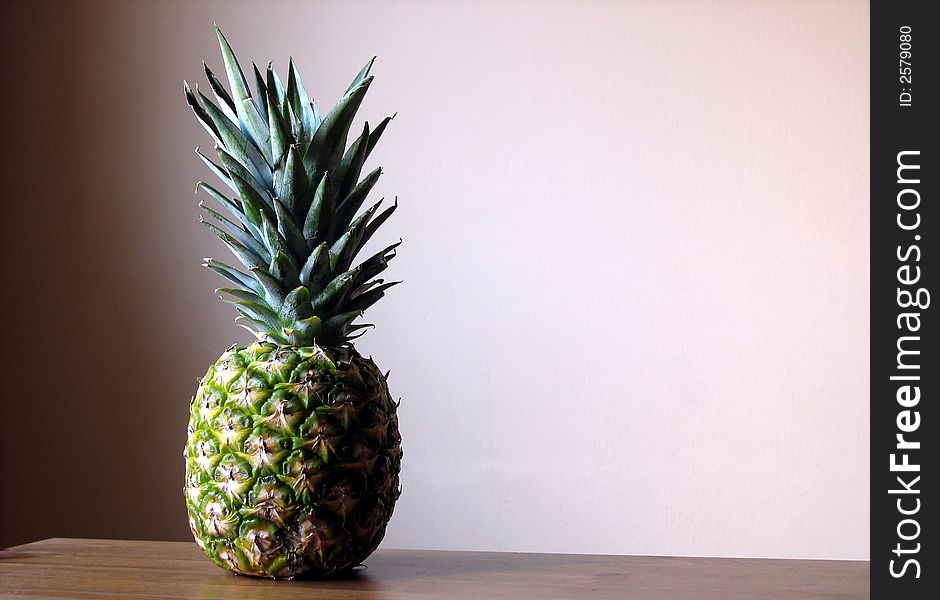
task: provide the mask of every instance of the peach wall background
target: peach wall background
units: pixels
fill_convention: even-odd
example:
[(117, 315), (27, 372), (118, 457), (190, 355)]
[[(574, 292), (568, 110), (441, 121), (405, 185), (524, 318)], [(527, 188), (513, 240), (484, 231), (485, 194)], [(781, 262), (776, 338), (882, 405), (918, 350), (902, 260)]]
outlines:
[(386, 547), (567, 552), (867, 559), (869, 498), (869, 125), (868, 4), (848, 1), (806, 2), (124, 2), (80, 2), (2, 2), (2, 275), (4, 384), (0, 417), (0, 546), (51, 536), (188, 539), (180, 491), (187, 408), (197, 378), (226, 346), (246, 338), (211, 292), (219, 283), (199, 262), (226, 252), (197, 222), (193, 183), (208, 176), (191, 150), (209, 142), (182, 100), (181, 79), (203, 83), (200, 59), (222, 69), (210, 25), (222, 25), (242, 61), (295, 58), (320, 105), (331, 105), (364, 61), (377, 53), (376, 80), (359, 114), (373, 122), (399, 111), (373, 157), (385, 170), (376, 195), (400, 196), (401, 207), (375, 243), (405, 238), (389, 276), (406, 280), (368, 315), (379, 326), (358, 345), (391, 372), (392, 392), (403, 397), (404, 492), (386, 539)]

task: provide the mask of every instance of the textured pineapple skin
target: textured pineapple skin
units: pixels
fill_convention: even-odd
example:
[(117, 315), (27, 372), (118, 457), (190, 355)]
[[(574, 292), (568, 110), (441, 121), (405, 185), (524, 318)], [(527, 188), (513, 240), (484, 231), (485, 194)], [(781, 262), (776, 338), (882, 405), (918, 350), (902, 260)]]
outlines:
[(234, 346), (224, 353), (201, 380), (192, 404), (185, 455), (186, 466), (184, 492), (190, 526), (197, 543), (215, 564), (240, 574), (274, 578), (289, 578), (332, 574), (359, 565), (380, 543), (400, 492), (399, 479), (401, 450), (395, 401), (389, 395), (386, 379), (372, 360), (362, 357), (351, 345), (344, 348), (294, 347), (259, 342), (246, 346)]

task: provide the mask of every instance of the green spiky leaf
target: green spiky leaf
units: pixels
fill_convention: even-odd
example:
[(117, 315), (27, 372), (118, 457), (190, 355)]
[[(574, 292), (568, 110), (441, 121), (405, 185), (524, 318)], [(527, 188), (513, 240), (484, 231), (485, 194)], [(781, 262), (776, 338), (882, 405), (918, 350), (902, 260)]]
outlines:
[(355, 279), (353, 289), (357, 289), (361, 285), (367, 282), (380, 273), (388, 266), (388, 262), (395, 257), (395, 249), (401, 244), (401, 240), (376, 253), (360, 263), (358, 267), (359, 271)]
[(334, 226), (338, 229), (347, 227), (354, 217), (378, 180), (382, 173), (381, 167), (376, 167), (360, 181), (346, 197), (337, 206)]
[(327, 310), (338, 305), (345, 296), (350, 292), (353, 287), (354, 281), (358, 272), (358, 267), (343, 273), (334, 279), (320, 292), (312, 299), (312, 304), (315, 311), (320, 311)]
[(360, 238), (357, 243), (354, 254), (359, 252), (371, 238), (378, 229), (391, 215), (398, 208), (398, 200), (396, 196), (394, 205), (388, 208), (373, 219), (367, 224)]
[(303, 124), (304, 130), (312, 133), (316, 128), (315, 120), (312, 110), (310, 99), (300, 77), (292, 58), (289, 61), (289, 68), (287, 94), (291, 108), (294, 114)]
[(355, 88), (367, 78), (376, 59), (374, 55), (360, 71), (347, 88), (346, 92), (347, 94)]
[(295, 262), (286, 251), (277, 251), (271, 261), (270, 266), (270, 273), (280, 281), (292, 286), (299, 284), (299, 268)]
[(274, 98), (274, 92), (272, 88), (268, 88), (267, 101), (267, 108), (272, 156), (276, 165), (281, 163), (292, 141), (289, 124), (285, 122), (280, 107), (279, 101)]
[(332, 172), (338, 164), (343, 155), (349, 128), (371, 82), (372, 78), (368, 77), (357, 85), (341, 99), (316, 130), (304, 154), (304, 165), (309, 175), (314, 176), (327, 172)]
[[(248, 209), (247, 214), (244, 208), (246, 205), (244, 201), (240, 200), (233, 200), (228, 198), (218, 190), (212, 186), (201, 181), (197, 183), (197, 189), (203, 189), (230, 212), (234, 216), (238, 219), (244, 229), (256, 240), (260, 242), (264, 240), (257, 225), (260, 223), (260, 215), (255, 207), (251, 204), (247, 205)], [(204, 202), (199, 202), (200, 207), (204, 207)]]
[(330, 249), (330, 255), (331, 269), (335, 271), (345, 271), (350, 265), (359, 246), (359, 242), (361, 238), (366, 225), (382, 202), (380, 201), (368, 209), (353, 222), (346, 231), (334, 244)]
[(255, 320), (263, 322), (273, 329), (277, 329), (280, 325), (280, 321), (277, 314), (264, 304), (259, 302), (239, 300), (240, 301), (229, 302), (236, 305), (237, 309), (245, 315)]
[(199, 92), (199, 98), (211, 120), (217, 130), (223, 146), (226, 151), (255, 176), (258, 180), (266, 185), (271, 185), (272, 181), (270, 166), (255, 143), (239, 128), (226, 117), (211, 100)]
[(285, 241), (295, 261), (300, 262), (304, 259), (308, 252), (307, 242), (304, 238), (293, 217), (284, 205), (275, 197), (274, 201), (277, 224), (277, 230), (280, 235)]
[(279, 317), (286, 322), (291, 322), (308, 318), (313, 316), (312, 309), (310, 292), (305, 286), (299, 286), (290, 292), (286, 297), (279, 311)]
[(339, 198), (343, 198), (355, 187), (358, 182), (362, 167), (365, 160), (370, 135), (368, 122), (366, 122), (361, 134), (349, 148), (338, 166), (335, 173), (335, 181), (340, 183), (336, 194)]
[(386, 290), (402, 282), (396, 281), (380, 285), (366, 292), (353, 297), (345, 305), (345, 309), (364, 311), (374, 304), (385, 295)]
[(261, 290), (258, 283), (249, 276), (226, 264), (211, 258), (206, 258), (204, 264), (204, 266), (214, 271), (233, 283), (247, 290), (253, 291), (257, 293)]
[(275, 96), (279, 103), (286, 98), (286, 91), (279, 77), (273, 68), (273, 64), (269, 61), (266, 71), (266, 82), (268, 90), (273, 90)]
[(252, 173), (233, 157), (221, 148), (217, 148), (218, 156), (241, 198), (248, 198), (260, 209), (267, 209), (268, 214), (273, 216), (273, 207), (268, 190)]
[(230, 45), (221, 30), (217, 27), (214, 27), (223, 57), (225, 68), (234, 98), (239, 100), (250, 97), (246, 80), (233, 51)]
[[(214, 232), (232, 252), (245, 267), (249, 269), (264, 266), (266, 262), (261, 257), (242, 244), (236, 239), (215, 227)], [(211, 224), (207, 224), (211, 229)]]
[(267, 269), (259, 267), (249, 268), (249, 273), (258, 283), (263, 290), (266, 302), (275, 310), (279, 309), (286, 294), (280, 280), (271, 274)]
[(188, 103), (196, 116), (198, 121), (202, 126), (210, 135), (216, 143), (221, 143), (218, 129), (191, 89), (186, 81), (183, 82), (184, 90), (184, 94)]
[(305, 262), (300, 272), (300, 281), (314, 291), (319, 292), (328, 281), (331, 271), (329, 250), (326, 243), (322, 243), (313, 250)]
[[(220, 214), (207, 207), (203, 203), (199, 206), (220, 223), (225, 231), (240, 243), (256, 255), (261, 261), (270, 260), (270, 256), (265, 247), (246, 231), (240, 228)], [(206, 221), (201, 222), (215, 232), (218, 228), (214, 225)]]
[(255, 79), (255, 85), (256, 93), (255, 100), (258, 106), (259, 111), (264, 120), (268, 121), (267, 102), (267, 88), (264, 77), (259, 70), (256, 64), (252, 62), (253, 71)]
[(362, 316), (362, 311), (355, 310), (357, 311), (350, 311), (338, 314), (327, 319), (324, 323), (324, 330), (337, 330), (342, 331), (346, 330), (353, 320)]
[(267, 118), (262, 115), (254, 100), (250, 99), (245, 99), (241, 101), (242, 112), (245, 116), (240, 118), (244, 129), (250, 136), (255, 145), (260, 151), (266, 162), (266, 165), (274, 164), (270, 139), (271, 134), (269, 128)]
[(381, 137), (390, 121), (393, 120), (396, 115), (392, 115), (383, 119), (370, 134), (367, 146), (366, 154), (366, 158), (368, 158), (377, 143)]
[(294, 145), (288, 150), (285, 162), (276, 169), (274, 179), (274, 189), (275, 195), (294, 215), (306, 213), (310, 203), (309, 181), (304, 170), (298, 146)]
[(304, 223), (303, 232), (304, 236), (307, 240), (317, 244), (328, 241), (334, 211), (333, 204), (333, 196), (330, 192), (330, 177), (327, 172), (321, 179), (315, 192), (314, 197)]
[(219, 102), (219, 107), (233, 123), (237, 123), (238, 119), (234, 102), (219, 80), (216, 77), (207, 64), (203, 62), (204, 71), (214, 95)]
[(224, 183), (235, 192), (238, 193), (238, 189), (225, 170), (203, 154), (198, 146), (195, 150), (195, 152), (209, 169)]
[(242, 289), (232, 288), (216, 288), (215, 292), (219, 294), (223, 293), (238, 299), (239, 300), (259, 303), (263, 302), (263, 299), (255, 293)]

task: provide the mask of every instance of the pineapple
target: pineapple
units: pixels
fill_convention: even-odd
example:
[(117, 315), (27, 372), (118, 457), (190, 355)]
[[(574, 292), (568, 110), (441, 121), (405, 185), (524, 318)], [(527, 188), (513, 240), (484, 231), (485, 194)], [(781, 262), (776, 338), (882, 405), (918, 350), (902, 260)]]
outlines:
[(217, 29), (230, 91), (204, 66), (216, 102), (184, 83), (184, 93), (198, 120), (214, 140), (220, 165), (196, 149), (203, 162), (233, 193), (225, 193), (203, 181), (196, 186), (218, 202), (220, 211), (199, 202), (208, 219), (200, 219), (233, 252), (241, 268), (207, 258), (204, 265), (230, 282), (219, 290), (241, 315), (235, 321), (258, 337), (256, 343), (228, 348), (201, 379), (193, 400), (184, 455), (186, 464), (184, 495), (194, 540), (215, 564), (241, 574), (277, 578), (330, 574), (357, 566), (380, 544), (398, 496), (401, 452), (396, 410), (384, 376), (372, 359), (361, 356), (351, 342), (369, 326), (355, 321), (395, 283), (376, 278), (394, 256), (398, 242), (355, 264), (357, 254), (398, 205), (379, 211), (381, 201), (359, 212), (381, 172), (378, 167), (360, 179), (360, 172), (391, 117), (370, 130), (367, 122), (358, 138), (346, 149), (347, 136), (354, 116), (372, 81), (370, 60), (325, 119), (309, 97), (291, 59), (286, 88), (269, 63), (265, 74), (254, 66), (254, 96), (225, 36)]

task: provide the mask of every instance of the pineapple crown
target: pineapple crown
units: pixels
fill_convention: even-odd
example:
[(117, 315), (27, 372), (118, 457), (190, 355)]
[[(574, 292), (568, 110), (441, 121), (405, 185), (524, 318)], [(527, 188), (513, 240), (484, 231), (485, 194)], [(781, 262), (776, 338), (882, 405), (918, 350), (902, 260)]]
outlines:
[(216, 291), (241, 314), (235, 321), (261, 339), (284, 345), (341, 345), (361, 335), (371, 325), (352, 323), (394, 284), (375, 277), (386, 268), (401, 240), (352, 266), (360, 250), (396, 208), (398, 202), (379, 213), (380, 201), (356, 215), (382, 172), (379, 166), (359, 180), (363, 166), (392, 117), (386, 117), (371, 131), (367, 121), (359, 137), (345, 149), (351, 123), (373, 79), (370, 73), (374, 58), (363, 67), (340, 100), (324, 119), (307, 93), (291, 58), (286, 89), (269, 62), (264, 76), (254, 63), (255, 97), (225, 36), (215, 27), (231, 92), (227, 91), (204, 62), (205, 73), (217, 104), (184, 82), (184, 93), (198, 120), (214, 140), (220, 166), (196, 149), (198, 156), (235, 195), (231, 197), (201, 180), (197, 185), (234, 217), (233, 221), (199, 201), (206, 217), (199, 220), (221, 239), (243, 266), (242, 270), (208, 257), (203, 264), (234, 284)]

